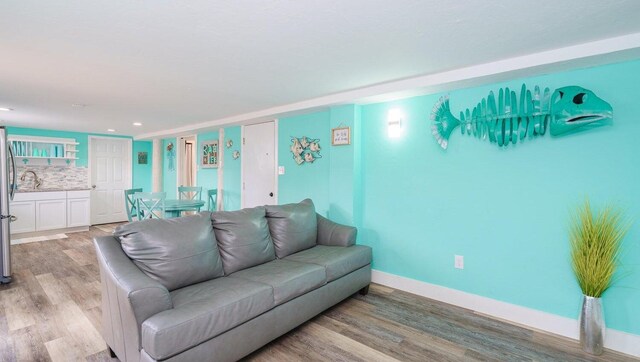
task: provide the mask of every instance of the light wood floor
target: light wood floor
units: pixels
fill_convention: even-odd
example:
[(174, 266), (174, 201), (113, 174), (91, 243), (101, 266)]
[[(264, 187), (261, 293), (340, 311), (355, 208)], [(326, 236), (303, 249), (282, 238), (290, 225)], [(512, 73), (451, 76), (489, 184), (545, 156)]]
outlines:
[[(350, 298), (249, 356), (248, 361), (298, 361), (302, 360), (333, 361), (539, 361), (632, 361), (630, 357), (608, 351), (598, 359), (582, 353), (576, 342), (523, 328), (475, 314), (470, 311), (373, 284), (369, 295)], [(87, 232), (68, 234), (70, 238), (30, 243), (12, 246), (14, 269), (14, 280), (10, 285), (0, 286), (0, 361), (65, 361), (74, 360), (103, 361), (110, 360), (105, 344), (99, 334), (101, 320), (99, 272), (91, 240), (95, 236), (109, 234), (112, 224), (93, 228)]]

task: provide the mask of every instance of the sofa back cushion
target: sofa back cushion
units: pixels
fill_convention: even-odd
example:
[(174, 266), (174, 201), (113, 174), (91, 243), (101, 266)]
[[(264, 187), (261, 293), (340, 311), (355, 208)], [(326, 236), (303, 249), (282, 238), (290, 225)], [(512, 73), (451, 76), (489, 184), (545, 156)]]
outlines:
[(317, 233), (317, 218), (313, 202), (308, 198), (299, 203), (280, 205), (272, 205), (266, 206), (266, 215), (272, 239), (273, 239), (276, 254), (278, 258), (283, 258), (289, 255), (312, 247), (316, 245)]
[(224, 270), (227, 275), (231, 273), (270, 261), (275, 259), (275, 253), (266, 218), (264, 206), (233, 211), (220, 211), (211, 213), (211, 220), (222, 258)]
[(170, 219), (150, 219), (121, 225), (115, 229), (114, 235), (120, 240), (123, 251), (146, 274), (159, 282), (170, 291), (186, 286), (219, 277), (224, 275), (223, 267), (217, 244), (211, 223), (209, 211), (190, 216)]

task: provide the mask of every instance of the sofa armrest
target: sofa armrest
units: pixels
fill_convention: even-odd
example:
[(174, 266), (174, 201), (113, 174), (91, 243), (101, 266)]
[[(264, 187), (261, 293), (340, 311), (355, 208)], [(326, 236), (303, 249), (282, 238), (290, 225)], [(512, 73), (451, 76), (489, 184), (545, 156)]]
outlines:
[(351, 246), (356, 244), (357, 228), (336, 223), (318, 214), (317, 215), (317, 244), (329, 246)]
[(141, 347), (141, 325), (148, 318), (160, 312), (173, 308), (172, 301), (168, 290), (162, 285), (142, 272), (127, 256), (122, 249), (119, 240), (112, 236), (94, 237), (94, 243), (99, 264), (101, 277), (103, 324), (102, 333), (107, 343), (121, 360), (128, 361), (133, 360), (138, 361)]

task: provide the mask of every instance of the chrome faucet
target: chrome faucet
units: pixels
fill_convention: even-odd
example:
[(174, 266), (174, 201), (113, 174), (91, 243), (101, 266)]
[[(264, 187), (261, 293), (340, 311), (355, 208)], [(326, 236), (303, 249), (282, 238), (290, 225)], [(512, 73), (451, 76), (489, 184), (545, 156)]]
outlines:
[(28, 170), (23, 172), (20, 178), (21, 181), (25, 181), (27, 172), (28, 173), (32, 173), (34, 178), (34, 189), (36, 189), (41, 186), (43, 180), (39, 178), (35, 172), (31, 170)]

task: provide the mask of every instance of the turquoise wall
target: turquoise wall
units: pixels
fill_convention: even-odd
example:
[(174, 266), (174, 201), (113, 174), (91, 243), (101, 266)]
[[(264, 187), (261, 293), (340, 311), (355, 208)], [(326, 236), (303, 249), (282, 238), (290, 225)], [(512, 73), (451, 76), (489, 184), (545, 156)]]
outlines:
[[(152, 192), (152, 167), (153, 145), (151, 141), (133, 141), (133, 151), (132, 160), (133, 174), (132, 187), (135, 188), (141, 188), (146, 192)], [(138, 164), (138, 152), (147, 152), (147, 164)]]
[[(329, 155), (331, 143), (329, 129), (331, 117), (329, 111), (278, 119), (278, 164), (285, 167), (285, 174), (278, 177), (278, 203), (283, 204), (297, 202), (310, 197), (314, 202), (317, 213), (327, 216), (330, 204), (329, 193), (330, 157)], [(296, 164), (290, 150), (292, 137), (304, 137), (320, 139), (321, 153), (322, 157), (311, 163)]]
[(351, 145), (331, 146), (331, 129), (349, 127), (352, 132), (359, 128), (360, 116), (360, 107), (353, 104), (330, 108), (330, 126), (327, 134), (329, 135), (326, 150), (330, 155), (329, 184), (329, 208), (328, 217), (337, 222), (349, 225), (360, 226), (356, 217), (356, 212), (361, 206), (360, 198), (362, 189), (360, 163), (361, 137), (351, 137)]
[[(431, 135), (429, 117), (433, 105), (442, 94), (417, 97), (362, 107), (362, 164), (363, 186), (361, 242), (374, 248), (374, 269), (576, 319), (580, 310), (581, 294), (570, 267), (567, 231), (570, 212), (588, 196), (596, 206), (611, 201), (623, 207), (631, 218), (640, 220), (640, 169), (638, 165), (640, 126), (640, 61), (631, 62), (524, 79), (481, 87), (450, 92), (451, 106), (454, 114), (475, 104), (490, 92), (506, 86), (518, 89), (521, 84), (547, 86), (552, 89), (568, 85), (577, 85), (590, 89), (613, 106), (615, 125), (560, 138), (546, 136), (502, 149), (488, 142), (454, 133), (451, 138), (448, 151), (441, 150)], [(608, 327), (640, 335), (640, 223), (636, 222), (627, 236), (621, 278), (603, 297)], [(403, 137), (394, 140), (387, 137), (386, 115), (391, 108), (400, 108), (405, 114)], [(465, 257), (465, 270), (453, 268), (454, 253)]]
[[(488, 142), (465, 136), (456, 131), (451, 137), (448, 151), (441, 150), (431, 135), (429, 117), (434, 104), (443, 93), (361, 106), (342, 106), (323, 111), (279, 120), (279, 164), (286, 167), (286, 174), (279, 177), (279, 203), (297, 202), (306, 197), (313, 199), (319, 212), (337, 220), (359, 227), (359, 242), (374, 247), (374, 269), (576, 319), (579, 313), (581, 294), (570, 267), (567, 234), (570, 213), (588, 196), (595, 205), (613, 202), (623, 207), (632, 219), (640, 220), (640, 169), (638, 165), (640, 125), (636, 118), (640, 112), (640, 61), (636, 61), (517, 80), (449, 92), (453, 114), (475, 104), (490, 92), (505, 86), (517, 89), (523, 84), (556, 87), (577, 85), (590, 89), (614, 107), (614, 125), (560, 138), (546, 136), (502, 149)], [(608, 327), (640, 335), (640, 242), (640, 224), (636, 222), (627, 236), (619, 281), (603, 296)], [(324, 156), (314, 165), (295, 166), (289, 150), (290, 137), (304, 135), (321, 138)], [(405, 114), (402, 138), (390, 139), (387, 135), (387, 113), (397, 107)], [(330, 129), (342, 124), (352, 127), (352, 146), (330, 146)], [(455, 254), (465, 256), (465, 270), (454, 269), (453, 263)]]
[[(331, 128), (350, 127), (352, 133), (357, 132), (360, 126), (360, 107), (353, 105), (344, 105), (320, 112), (278, 119), (278, 151), (279, 165), (285, 167), (285, 174), (279, 176), (279, 204), (298, 202), (306, 198), (311, 198), (314, 202), (317, 212), (338, 222), (350, 225), (358, 225), (359, 220), (356, 211), (360, 209), (361, 201), (361, 171), (360, 166), (361, 138), (352, 136), (351, 145), (343, 146), (331, 146)], [(297, 166), (290, 150), (292, 137), (299, 137), (303, 136), (320, 140), (322, 158), (318, 159), (311, 164), (305, 163)]]
[[(241, 208), (241, 201), (240, 197), (241, 191), (241, 163), (242, 153), (239, 158), (234, 160), (232, 156), (232, 152), (225, 148), (224, 157), (223, 187), (224, 191), (223, 200), (223, 210), (237, 210)], [(225, 141), (231, 139), (234, 145), (231, 150), (240, 149), (241, 141), (241, 128), (238, 126), (224, 129)]]
[[(177, 199), (177, 175), (176, 171), (177, 163), (177, 145), (176, 138), (162, 139), (163, 171), (163, 189), (168, 199)], [(173, 149), (172, 160), (170, 160), (169, 151), (167, 151), (167, 147), (171, 142), (173, 145)], [(169, 166), (171, 162), (173, 166), (173, 170)]]
[[(206, 201), (205, 208), (210, 209), (208, 198), (208, 190), (217, 189), (218, 175), (218, 168), (202, 168), (202, 162), (198, 156), (197, 163), (198, 162), (196, 183), (197, 185), (203, 187), (202, 198)], [(197, 150), (199, 157), (202, 151), (204, 142), (214, 140), (218, 140), (219, 135), (218, 132), (207, 132), (205, 133), (201, 133), (197, 135), (197, 139), (198, 145)]]

